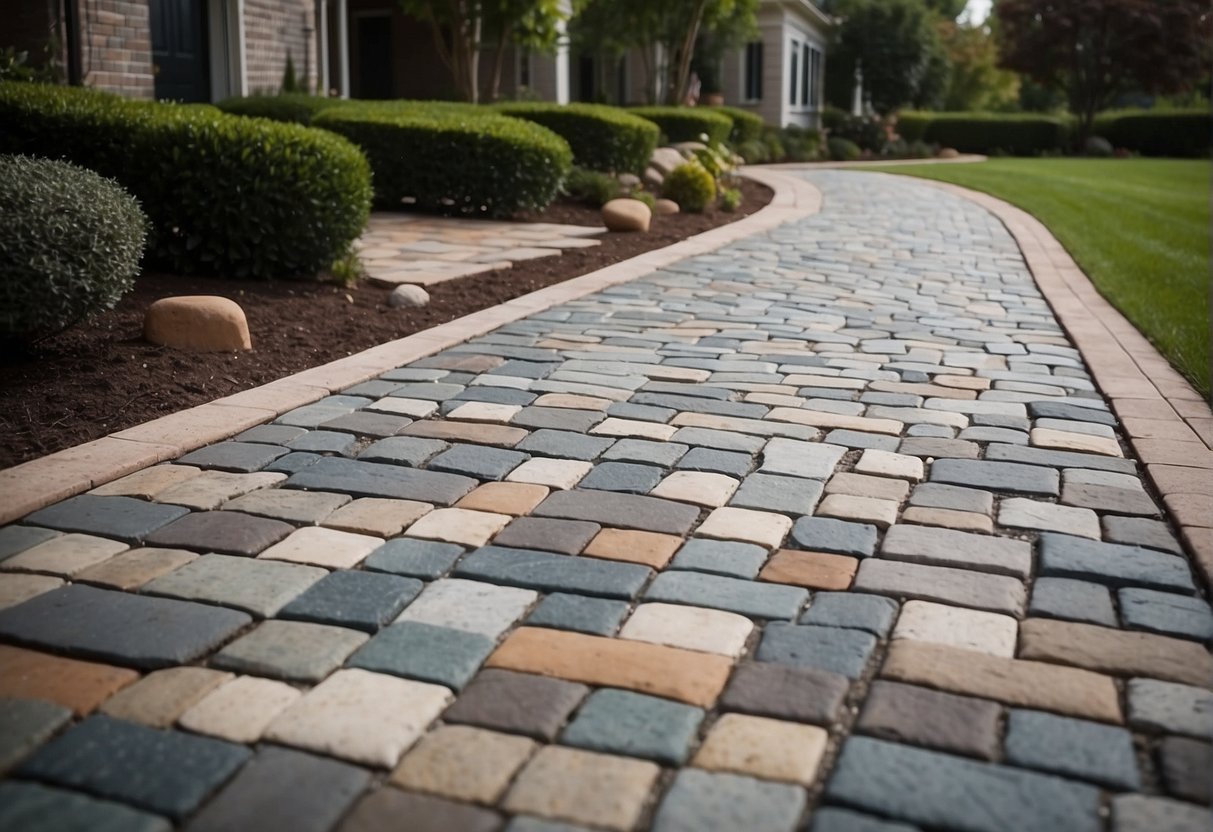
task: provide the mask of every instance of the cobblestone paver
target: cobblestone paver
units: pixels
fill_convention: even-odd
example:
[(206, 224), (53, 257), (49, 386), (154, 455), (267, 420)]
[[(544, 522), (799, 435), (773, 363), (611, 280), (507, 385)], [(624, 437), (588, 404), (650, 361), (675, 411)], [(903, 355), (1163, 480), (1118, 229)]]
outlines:
[(0, 532), (0, 829), (49, 830), (91, 825), (127, 829), (730, 830), (1056, 832), (1208, 829), (1213, 755), (1213, 613), (1109, 409), (1033, 282), (1010, 234), (982, 208), (915, 183), (853, 173), (813, 173), (825, 197), (823, 213), (519, 321), (214, 445), (41, 510)]

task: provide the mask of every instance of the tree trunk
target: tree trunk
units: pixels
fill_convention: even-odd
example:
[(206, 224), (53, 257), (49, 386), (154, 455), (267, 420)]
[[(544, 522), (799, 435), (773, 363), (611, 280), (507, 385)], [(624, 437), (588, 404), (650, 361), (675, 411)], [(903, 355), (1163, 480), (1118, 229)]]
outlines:
[(677, 69), (671, 87), (672, 104), (681, 104), (685, 99), (688, 89), (691, 62), (694, 52), (696, 41), (706, 5), (706, 0), (697, 0), (692, 16), (679, 49)]
[(490, 91), (490, 101), (495, 102), (499, 100), (504, 63), (504, 56), (508, 34), (508, 30), (503, 22), (502, 31), (499, 35), (496, 46)]

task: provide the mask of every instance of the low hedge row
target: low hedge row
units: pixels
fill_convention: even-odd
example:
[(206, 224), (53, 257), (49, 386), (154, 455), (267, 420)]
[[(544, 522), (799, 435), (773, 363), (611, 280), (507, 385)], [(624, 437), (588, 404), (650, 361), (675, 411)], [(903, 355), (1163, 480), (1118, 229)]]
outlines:
[(700, 108), (667, 106), (631, 107), (630, 112), (656, 124), (664, 135), (666, 142), (671, 143), (690, 141), (700, 141), (705, 134), (712, 143), (727, 142), (734, 123), (730, 117), (708, 108)]
[(905, 112), (898, 115), (897, 132), (908, 142), (924, 142), (952, 148), (964, 153), (1004, 153), (1013, 155), (1030, 156), (1067, 149), (1071, 134), (1071, 123), (1068, 118), (1034, 114), (1012, 114), (969, 112)]
[(1106, 139), (1116, 148), (1122, 148), (1148, 156), (1191, 157), (1207, 157), (1213, 144), (1213, 116), (1208, 109), (1179, 110), (1123, 111), (1105, 113), (1096, 118), (1093, 133)]
[(317, 273), (344, 255), (365, 226), (371, 198), (369, 166), (358, 149), (340, 137), (295, 125), (229, 116), (209, 106), (187, 106), (131, 101), (89, 89), (22, 83), (0, 82), (0, 152), (33, 154), (66, 160), (117, 180), (138, 199), (152, 222), (147, 252), (149, 265), (179, 273), (211, 273), (262, 278)]
[(320, 112), (338, 106), (346, 105), (348, 101), (344, 99), (310, 95), (299, 93), (285, 93), (273, 95), (258, 95), (228, 98), (214, 105), (228, 114), (265, 118), (276, 121), (309, 125)]
[(654, 123), (615, 107), (590, 104), (509, 103), (495, 108), (504, 115), (536, 123), (551, 130), (566, 140), (572, 150), (574, 162), (581, 167), (597, 171), (641, 173), (648, 164), (659, 137), (659, 129)]
[(555, 198), (573, 160), (567, 141), (542, 126), (471, 105), (412, 102), (357, 102), (323, 111), (314, 119), (314, 125), (348, 138), (363, 150), (374, 171), (375, 203), (386, 208), (412, 207), (438, 213), (507, 216), (521, 210), (542, 209)]
[(727, 106), (712, 106), (711, 110), (727, 117), (732, 121), (732, 127), (728, 139), (729, 143), (735, 147), (741, 143), (761, 140), (764, 133), (765, 123), (761, 117), (754, 113), (737, 107)]

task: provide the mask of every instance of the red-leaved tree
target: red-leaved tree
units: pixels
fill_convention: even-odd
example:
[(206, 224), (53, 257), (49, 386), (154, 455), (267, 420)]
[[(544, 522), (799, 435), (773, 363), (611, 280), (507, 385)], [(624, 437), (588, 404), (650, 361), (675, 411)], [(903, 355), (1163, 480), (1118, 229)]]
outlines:
[(1207, 0), (998, 0), (995, 6), (1001, 37), (1001, 62), (1004, 67), (1030, 76), (1034, 81), (1063, 89), (1078, 123), (1078, 142), (1086, 142), (1096, 114), (1109, 106), (1120, 93), (1136, 90), (1157, 94), (1185, 92), (1208, 77), (1212, 18)]

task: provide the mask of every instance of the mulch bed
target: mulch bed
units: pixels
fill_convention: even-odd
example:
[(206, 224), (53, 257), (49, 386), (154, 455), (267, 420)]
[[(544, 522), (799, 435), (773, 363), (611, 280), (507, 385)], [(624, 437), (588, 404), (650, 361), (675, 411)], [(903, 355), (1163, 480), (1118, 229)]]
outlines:
[[(325, 283), (281, 281), (253, 282), (221, 278), (193, 278), (161, 274), (142, 274), (132, 292), (113, 310), (39, 345), (34, 353), (0, 355), (0, 468), (7, 467), (187, 408), (266, 383), (426, 329), (744, 217), (769, 203), (772, 193), (767, 187), (744, 179), (742, 207), (735, 213), (714, 212), (655, 217), (649, 234), (606, 233), (599, 247), (566, 250), (562, 256), (522, 262), (514, 267), (430, 286), (431, 304), (419, 309), (391, 308), (386, 304), (390, 290), (364, 283), (348, 288)], [(196, 354), (150, 344), (141, 339), (143, 314), (152, 301), (173, 295), (217, 294), (239, 302), (247, 316), (255, 348), (239, 353)], [(559, 202), (522, 220), (600, 226), (598, 210)]]

